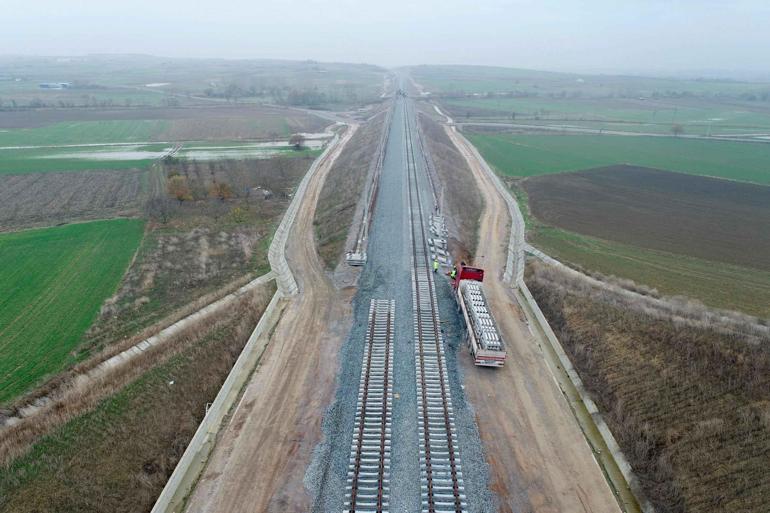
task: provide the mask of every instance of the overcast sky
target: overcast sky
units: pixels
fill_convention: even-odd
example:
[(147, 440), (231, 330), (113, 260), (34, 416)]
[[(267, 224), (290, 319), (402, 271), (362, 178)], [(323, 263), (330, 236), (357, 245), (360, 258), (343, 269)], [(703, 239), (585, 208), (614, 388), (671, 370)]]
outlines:
[(142, 53), (165, 56), (313, 59), (324, 61), (366, 62), (389, 66), (404, 64), (481, 64), (556, 70), (595, 71), (664, 71), (713, 70), (770, 72), (770, 0), (480, 0), (470, 1), (448, 0), (388, 0), (377, 2), (346, 0), (210, 0), (202, 2), (179, 0), (3, 0), (0, 9), (0, 54), (66, 55), (92, 53)]

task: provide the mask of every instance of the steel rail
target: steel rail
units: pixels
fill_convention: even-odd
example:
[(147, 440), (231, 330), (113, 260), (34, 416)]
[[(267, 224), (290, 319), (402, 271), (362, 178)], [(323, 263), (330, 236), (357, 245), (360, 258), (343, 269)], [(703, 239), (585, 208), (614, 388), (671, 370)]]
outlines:
[[(422, 442), (421, 460), (423, 476), (423, 512), (430, 513), (449, 511), (460, 513), (467, 510), (459, 454), (454, 428), (453, 414), (438, 313), (437, 303), (425, 236), (426, 228), (418, 179), (408, 106), (404, 103), (408, 185), (408, 199), (412, 244), (413, 290), (416, 366), (418, 381), (418, 420)], [(435, 407), (437, 397), (441, 402)]]
[(387, 513), (389, 500), (391, 412), (392, 408), (392, 349), (394, 330), (395, 300), (371, 300), (359, 390), (356, 419), (348, 469), (347, 499), (343, 511), (350, 513), (361, 512)]

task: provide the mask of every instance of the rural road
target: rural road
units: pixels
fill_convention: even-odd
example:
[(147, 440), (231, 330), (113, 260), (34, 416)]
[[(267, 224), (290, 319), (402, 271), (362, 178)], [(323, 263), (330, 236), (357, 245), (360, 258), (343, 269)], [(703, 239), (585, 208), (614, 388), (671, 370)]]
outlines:
[(228, 424), (224, 427), (210, 460), (188, 504), (187, 512), (289, 512), (310, 510), (311, 499), (305, 490), (303, 479), (313, 449), (321, 437), (321, 420), (334, 392), (338, 348), (352, 321), (349, 297), (334, 288), (327, 277), (315, 247), (313, 221), (317, 199), (332, 164), (351, 137), (357, 126), (351, 125), (337, 148), (321, 166), (309, 185), (289, 238), (287, 257), (301, 292), (287, 305), (257, 368)]
[(573, 512), (618, 513), (620, 509), (541, 352), (509, 288), (501, 279), (505, 264), (509, 225), (507, 205), (466, 144), (449, 126), (445, 131), (466, 158), (484, 198), (485, 205), (480, 224), (476, 264), (490, 271), (484, 285), (490, 304), (507, 344), (508, 355), (505, 366), (499, 370), (475, 368), (469, 356), (462, 359), (465, 377), (465, 392), (476, 413), (479, 430), (490, 469), (490, 487), (500, 498), (500, 512), (531, 511), (541, 513)]

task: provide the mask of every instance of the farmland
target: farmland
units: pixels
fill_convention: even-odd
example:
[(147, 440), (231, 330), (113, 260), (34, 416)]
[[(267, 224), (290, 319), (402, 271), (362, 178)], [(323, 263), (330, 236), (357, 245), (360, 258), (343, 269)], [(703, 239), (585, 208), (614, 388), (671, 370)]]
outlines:
[(473, 132), (467, 135), (489, 163), (503, 175), (520, 177), (585, 169), (618, 164), (628, 164), (672, 171), (752, 182), (760, 184), (770, 184), (770, 144), (687, 139), (668, 137), (575, 135), (529, 135), (478, 133)]
[(190, 108), (73, 109), (62, 109), (6, 112), (0, 119), (0, 146), (149, 142), (158, 141), (257, 139), (284, 137), (294, 132), (319, 132), (328, 122), (305, 112), (251, 105), (215, 105)]
[(738, 327), (738, 333), (723, 329), (719, 321), (701, 322), (656, 311), (620, 294), (588, 285), (581, 279), (541, 265), (529, 268), (527, 283), (576, 368), (584, 385), (595, 402), (657, 511), (699, 513), (722, 511), (760, 512), (766, 510), (770, 489), (766, 468), (767, 456), (770, 451), (770, 357), (767, 335), (751, 335), (751, 326)]
[[(270, 238), (292, 190), (324, 141), (310, 137), (299, 152), (285, 142), (291, 132), (320, 132), (329, 122), (306, 112), (256, 105), (234, 105), (224, 101), (186, 108), (174, 107), (67, 108), (6, 111), (0, 118), (0, 232), (78, 221), (120, 217), (142, 217), (151, 221), (135, 265), (124, 276), (129, 260), (141, 241), (143, 221), (136, 219), (89, 223), (3, 235), (3, 269), (7, 269), (3, 290), (12, 285), (26, 291), (2, 312), (4, 316), (18, 317), (12, 334), (1, 317), (3, 350), (8, 352), (21, 336), (29, 342), (27, 352), (15, 352), (24, 363), (2, 358), (7, 368), (0, 368), (5, 388), (0, 393), (0, 402), (5, 402), (87, 355), (170, 315), (177, 316), (203, 297), (216, 297), (266, 268), (266, 253)], [(190, 201), (178, 202), (164, 196), (169, 164), (188, 178), (194, 194)], [(223, 199), (209, 197), (212, 177), (234, 189)], [(249, 195), (255, 186), (271, 193), (270, 199)], [(175, 159), (158, 162), (173, 147), (180, 148)], [(149, 198), (161, 203), (160, 212), (146, 209)], [(46, 310), (61, 303), (61, 314), (45, 315)], [(11, 240), (28, 248), (36, 242), (36, 251), (16, 249)], [(22, 267), (14, 261), (23, 250), (26, 258)], [(114, 226), (114, 230), (88, 231), (98, 226)], [(47, 350), (55, 335), (57, 342), (55, 350)], [(84, 281), (78, 275), (95, 268)], [(80, 301), (78, 294), (87, 294), (88, 301)], [(117, 289), (119, 294), (104, 303)], [(38, 305), (23, 310), (23, 304)]]
[(685, 134), (710, 135), (763, 134), (770, 132), (770, 105), (764, 102), (724, 101), (697, 99), (659, 99), (613, 98), (601, 99), (520, 97), (516, 98), (496, 97), (492, 98), (480, 98), (442, 99), (441, 103), (454, 118), (461, 122), (488, 121), (530, 125), (573, 126), (604, 130), (671, 134), (672, 127), (676, 124), (680, 125)]
[(73, 173), (69, 172), (31, 173), (11, 175), (0, 175), (0, 232), (35, 226), (47, 226), (87, 219), (101, 219), (122, 216), (135, 216), (139, 214), (146, 180), (146, 172), (138, 169), (127, 169), (117, 172), (110, 170), (96, 170)]
[[(0, 61), (6, 80), (0, 82), (1, 107), (55, 107), (62, 108), (190, 106), (218, 102), (266, 103), (334, 108), (344, 108), (376, 100), (381, 92), (385, 70), (375, 66), (360, 64), (322, 63), (311, 61), (194, 59), (175, 59), (146, 56), (109, 56), (92, 55), (64, 59), (53, 57), (3, 57)], [(40, 90), (38, 83), (54, 80), (71, 83), (70, 89)]]
[(703, 97), (767, 99), (770, 89), (767, 83), (744, 82), (734, 80), (665, 78), (641, 76), (577, 74), (486, 66), (415, 66), (408, 68), (408, 72), (416, 82), (435, 95), (453, 97), (470, 94), (511, 93), (519, 96), (604, 98), (645, 96), (652, 97)]
[(528, 240), (552, 256), (587, 270), (627, 278), (652, 287), (667, 295), (687, 295), (715, 307), (738, 310), (764, 317), (770, 316), (770, 271), (765, 257), (769, 242), (765, 220), (770, 218), (770, 187), (633, 167), (617, 166), (586, 171), (528, 178), (517, 183), (516, 189), (528, 199)]
[(530, 210), (542, 223), (593, 237), (699, 258), (770, 271), (770, 230), (766, 229), (770, 216), (770, 187), (714, 179), (628, 166), (614, 166), (558, 175), (546, 175), (525, 180), (522, 185), (528, 194)]
[[(70, 110), (35, 111), (30, 113), (12, 112), (0, 120), (4, 128), (0, 132), (0, 175), (109, 169), (143, 169), (178, 145), (183, 145), (179, 157), (196, 159), (266, 157), (288, 148), (288, 143), (280, 144), (280, 138), (286, 140), (292, 132), (319, 132), (329, 123), (308, 113), (256, 106), (238, 108), (217, 106), (185, 109), (106, 109), (82, 111)], [(309, 140), (307, 146), (319, 145), (318, 141)], [(274, 146), (268, 147), (266, 141), (275, 141)], [(214, 140), (218, 148), (208, 148)]]
[[(17, 150), (8, 150), (0, 149), (0, 175), (13, 175), (29, 173), (71, 172), (103, 169), (107, 168), (115, 170), (128, 169), (140, 169), (148, 167), (153, 161), (160, 157), (167, 148), (167, 145), (145, 145), (140, 148), (141, 153), (134, 153), (138, 148), (128, 148), (132, 152), (127, 155), (121, 151), (121, 147), (108, 147), (98, 150), (83, 146), (75, 148), (41, 148)], [(93, 155), (98, 152), (103, 154)]]
[(28, 128), (6, 129), (0, 132), (0, 147), (11, 146), (30, 146), (84, 144), (125, 142), (143, 142), (155, 140), (156, 136), (168, 128), (169, 122), (164, 120), (110, 120), (106, 121), (76, 121), (57, 123), (42, 127)]
[(539, 226), (527, 234), (532, 244), (561, 261), (580, 268), (590, 273), (595, 272), (625, 278), (654, 288), (661, 294), (668, 296), (686, 296), (698, 300), (711, 307), (739, 311), (764, 318), (770, 318), (770, 272), (757, 269), (697, 258), (586, 236), (552, 227)]
[(452, 97), (471, 94), (502, 93), (512, 93), (523, 96), (604, 98), (649, 96), (668, 97), (695, 96), (700, 97), (743, 97), (764, 98), (770, 91), (768, 84), (732, 80), (686, 79), (617, 75), (595, 75), (485, 66), (412, 66), (408, 71), (414, 80), (436, 95)]
[[(96, 142), (91, 139), (100, 137), (97, 123), (104, 123), (112, 130), (111, 142), (130, 142), (119, 137), (123, 133), (144, 133), (148, 137), (139, 141), (158, 140), (255, 139), (287, 135), (292, 132), (318, 132), (329, 122), (306, 112), (248, 104), (215, 104), (184, 108), (162, 108), (49, 109), (6, 111), (0, 118), (0, 135), (22, 138), (21, 144), (29, 144), (25, 136), (35, 132), (31, 129), (40, 129), (40, 138), (50, 137), (61, 131), (61, 127), (74, 126), (79, 127), (80, 144)], [(71, 135), (67, 133), (66, 138), (71, 139)], [(52, 144), (50, 139), (44, 143)]]
[(115, 291), (142, 237), (143, 221), (125, 219), (86, 223), (0, 235), (0, 288), (4, 291), (0, 301), (0, 403), (4, 403), (38, 383), (45, 377), (63, 368), (73, 360), (72, 351), (76, 349), (86, 331), (95, 318), (103, 301)]
[(458, 123), (486, 122), (525, 125), (522, 129), (531, 130), (532, 126), (637, 133), (671, 134), (675, 125), (688, 135), (738, 136), (767, 135), (770, 131), (770, 83), (730, 80), (684, 79), (635, 76), (559, 73), (507, 68), (458, 66), (417, 66), (409, 69), (413, 79), (438, 99), (441, 105)]
[(106, 169), (144, 169), (173, 150), (177, 145), (176, 157), (181, 159), (202, 160), (257, 158), (269, 158), (283, 154), (314, 155), (323, 142), (319, 140), (310, 140), (302, 151), (297, 151), (286, 140), (266, 143), (235, 141), (219, 141), (212, 143), (201, 141), (187, 141), (184, 145), (160, 144), (111, 144), (99, 146), (75, 146), (22, 149), (0, 149), (0, 175), (16, 175), (30, 173), (44, 173), (71, 172)]

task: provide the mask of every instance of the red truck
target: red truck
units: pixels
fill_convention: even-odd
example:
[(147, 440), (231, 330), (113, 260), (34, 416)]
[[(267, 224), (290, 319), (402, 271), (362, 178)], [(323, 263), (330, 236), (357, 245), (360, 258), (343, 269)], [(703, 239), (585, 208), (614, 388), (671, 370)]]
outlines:
[(504, 365), (506, 356), (505, 345), (486, 299), (483, 288), (484, 270), (479, 268), (462, 265), (458, 268), (453, 284), (456, 292), (456, 298), (466, 324), (468, 335), (467, 343), (474, 360), (475, 365), (482, 366), (500, 367)]

